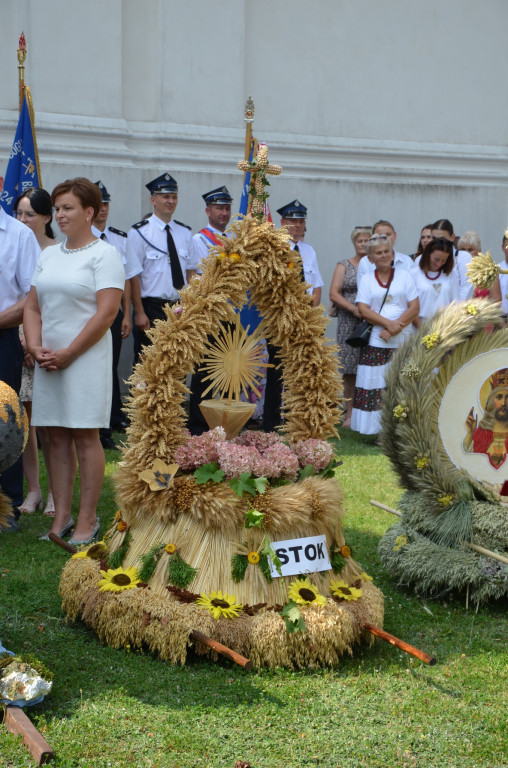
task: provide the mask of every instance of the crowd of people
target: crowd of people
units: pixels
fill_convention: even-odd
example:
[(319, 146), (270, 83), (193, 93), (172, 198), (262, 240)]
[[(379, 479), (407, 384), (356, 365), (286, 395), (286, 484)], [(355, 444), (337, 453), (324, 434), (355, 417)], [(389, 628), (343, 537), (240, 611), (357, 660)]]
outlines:
[[(481, 252), (481, 242), (478, 234), (470, 230), (457, 238), (450, 220), (441, 219), (422, 228), (416, 252), (410, 256), (395, 251), (396, 231), (390, 222), (382, 219), (371, 226), (355, 227), (351, 234), (355, 255), (337, 263), (330, 285), (331, 315), (337, 317), (337, 338), (340, 362), (343, 374), (346, 411), (342, 427), (352, 429), (366, 435), (377, 435), (381, 428), (381, 407), (386, 371), (395, 350), (426, 320), (434, 316), (436, 312), (452, 303), (480, 296), (501, 303), (505, 318), (508, 311), (508, 276), (502, 274), (489, 289), (475, 289), (466, 276), (469, 262)], [(348, 343), (362, 321), (368, 321), (372, 328), (367, 345), (353, 348)], [(503, 235), (502, 248), (506, 263), (508, 263), (508, 239)]]
[[(16, 529), (20, 511), (29, 514), (41, 508), (52, 521), (49, 532), (62, 536), (72, 533), (71, 544), (87, 544), (97, 538), (100, 524), (97, 509), (104, 472), (104, 448), (115, 448), (111, 431), (126, 428), (117, 370), (122, 342), (133, 330), (136, 362), (150, 340), (147, 332), (179, 298), (179, 292), (199, 271), (210, 247), (219, 243), (229, 224), (233, 199), (224, 185), (203, 194), (207, 225), (193, 236), (189, 226), (174, 219), (178, 198), (178, 183), (168, 172), (147, 183), (153, 213), (131, 227), (128, 234), (108, 225), (110, 196), (104, 182), (78, 178), (59, 183), (51, 194), (42, 189), (25, 189), (15, 202), (13, 218), (0, 209), (0, 247), (9, 256), (1, 267), (4, 279), (0, 295), (0, 378), (19, 392), (30, 419), (30, 433), (24, 456), (1, 479), (3, 489), (11, 499), (16, 513), (10, 529)], [(410, 257), (395, 250), (396, 231), (388, 220), (352, 229), (354, 255), (338, 262), (330, 286), (331, 314), (337, 318), (337, 338), (346, 405), (343, 426), (367, 435), (379, 433), (381, 400), (385, 374), (394, 352), (421, 323), (450, 302), (464, 300), (474, 294), (466, 275), (467, 264), (482, 249), (478, 234), (469, 230), (458, 240), (449, 221), (444, 219), (422, 227), (416, 252)], [(307, 283), (309, 302), (320, 305), (323, 283), (314, 249), (305, 240), (307, 208), (297, 199), (278, 209), (282, 225), (288, 229), (291, 247), (301, 258), (302, 279)], [(280, 425), (282, 388), (277, 349), (268, 345), (269, 361), (262, 426), (267, 432)], [(188, 427), (193, 435), (207, 429), (198, 407), (203, 383), (198, 371), (192, 377)], [(363, 319), (372, 326), (367, 346), (357, 349), (347, 344)], [(508, 308), (508, 276), (502, 276), (486, 295)], [(48, 496), (44, 505), (39, 479), (38, 442), (41, 446), (48, 475)], [(75, 523), (71, 515), (74, 480), (78, 467), (80, 480), (79, 514)], [(244, 308), (252, 330), (259, 321), (253, 307)], [(53, 216), (65, 240), (57, 244), (52, 226)], [(508, 264), (508, 239), (503, 238), (503, 254)], [(28, 492), (23, 500), (23, 471)]]

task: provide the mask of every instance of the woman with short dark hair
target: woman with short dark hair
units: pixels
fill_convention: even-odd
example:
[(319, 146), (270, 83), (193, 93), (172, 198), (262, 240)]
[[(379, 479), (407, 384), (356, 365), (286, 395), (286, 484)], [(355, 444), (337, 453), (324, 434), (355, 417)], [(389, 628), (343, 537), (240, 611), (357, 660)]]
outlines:
[(99, 437), (99, 428), (109, 426), (112, 385), (112, 352), (109, 328), (117, 314), (124, 286), (125, 277), (120, 255), (116, 249), (93, 236), (90, 225), (103, 204), (100, 189), (86, 178), (78, 178), (58, 184), (52, 194), (56, 222), (66, 238), (64, 243), (47, 248), (40, 256), (25, 309), (24, 326), (28, 348), (38, 364), (35, 373), (33, 409), (33, 424), (47, 426), (50, 436), (50, 458), (55, 506), (55, 516), (51, 531), (61, 536), (70, 532), (74, 526), (71, 510), (75, 468), (73, 446), (78, 457), (81, 490), (78, 520), (71, 543), (77, 546), (89, 543), (97, 538), (100, 522), (96, 513), (104, 472), (104, 454)]

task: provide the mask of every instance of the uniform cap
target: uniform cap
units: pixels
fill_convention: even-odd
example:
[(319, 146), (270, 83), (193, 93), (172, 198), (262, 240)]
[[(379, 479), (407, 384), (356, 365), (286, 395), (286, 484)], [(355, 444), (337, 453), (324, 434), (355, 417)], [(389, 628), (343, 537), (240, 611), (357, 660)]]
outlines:
[(233, 200), (226, 186), (221, 186), (202, 195), (202, 197), (207, 205), (212, 204), (230, 204)]
[(175, 193), (178, 192), (178, 186), (176, 181), (169, 173), (165, 173), (154, 179), (145, 185), (152, 195), (157, 194)]
[(111, 195), (108, 193), (107, 189), (100, 179), (94, 183), (100, 189), (102, 197), (102, 203), (109, 203), (111, 199)]
[(307, 208), (301, 203), (297, 200), (295, 200), (278, 209), (277, 212), (283, 219), (306, 219), (307, 215)]

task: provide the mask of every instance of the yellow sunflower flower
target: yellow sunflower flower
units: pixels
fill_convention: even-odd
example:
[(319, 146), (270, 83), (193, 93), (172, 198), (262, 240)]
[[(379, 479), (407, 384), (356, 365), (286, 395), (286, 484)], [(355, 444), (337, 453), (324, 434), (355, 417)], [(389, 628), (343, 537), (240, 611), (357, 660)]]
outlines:
[(317, 588), (306, 578), (304, 579), (298, 579), (295, 581), (290, 583), (288, 590), (288, 599), (300, 605), (309, 605), (311, 604), (322, 605), (326, 604), (326, 597), (320, 594)]
[(132, 566), (131, 568), (125, 569), (121, 567), (115, 569), (101, 570), (100, 572), (103, 578), (98, 583), (99, 591), (121, 591), (136, 587), (140, 581), (138, 577), (136, 567)]
[(96, 560), (100, 560), (107, 555), (108, 551), (106, 543), (102, 541), (95, 544), (72, 555), (72, 559), (88, 558)]
[(205, 593), (201, 593), (199, 598), (196, 600), (196, 604), (203, 608), (208, 609), (214, 619), (218, 619), (222, 617), (231, 618), (237, 618), (244, 605), (236, 603), (236, 596), (224, 593), (220, 590), (217, 592), (213, 591), (208, 595)]
[(373, 577), (366, 573), (367, 572), (363, 572), (360, 574), (360, 578), (364, 581), (369, 582), (367, 581), (373, 582)]
[(247, 556), (249, 563), (253, 564), (257, 564), (259, 562), (260, 558), (260, 557), (259, 553), (255, 551), (251, 551)]
[(165, 545), (165, 550), (168, 554), (172, 554), (176, 552), (176, 548), (175, 544), (171, 543), (167, 543), (169, 544)]
[(123, 532), (127, 530), (127, 524), (125, 521), (121, 520), (117, 523), (117, 529), (119, 532)]
[(349, 546), (348, 545), (344, 545), (342, 546), (341, 546), (339, 551), (342, 557), (347, 558), (351, 556), (351, 550)]
[(345, 601), (357, 601), (362, 595), (362, 590), (348, 585), (343, 581), (330, 581), (330, 590), (333, 595)]

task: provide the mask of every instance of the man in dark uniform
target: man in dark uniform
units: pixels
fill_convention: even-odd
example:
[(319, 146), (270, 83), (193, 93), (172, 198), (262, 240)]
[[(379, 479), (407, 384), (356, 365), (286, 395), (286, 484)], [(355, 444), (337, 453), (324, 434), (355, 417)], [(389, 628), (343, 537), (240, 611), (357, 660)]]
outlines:
[(114, 246), (120, 254), (126, 273), (126, 281), (121, 306), (117, 315), (111, 327), (113, 358), (113, 389), (110, 428), (100, 430), (101, 442), (104, 448), (113, 449), (117, 447), (112, 438), (112, 430), (125, 430), (127, 423), (122, 408), (120, 386), (118, 374), (118, 366), (121, 350), (122, 340), (128, 337), (131, 331), (130, 306), (130, 274), (126, 259), (127, 233), (107, 225), (110, 207), (111, 196), (101, 180), (94, 183), (99, 187), (102, 197), (102, 206), (97, 216), (92, 222), (92, 233), (97, 237)]
[(172, 218), (178, 202), (178, 188), (176, 180), (167, 172), (145, 185), (151, 194), (150, 200), (153, 207), (153, 215), (136, 224), (130, 229), (127, 239), (127, 262), (132, 263), (135, 275), (131, 281), (131, 293), (134, 312), (134, 322), (140, 333), (141, 347), (150, 344), (146, 332), (154, 323), (155, 319), (165, 319), (164, 307), (175, 303), (179, 298), (179, 292), (187, 283), (188, 262), (191, 237), (190, 227)]
[[(226, 187), (222, 186), (202, 195), (205, 202), (205, 210), (208, 220), (208, 226), (192, 237), (189, 258), (189, 267), (190, 275), (200, 271), (199, 264), (205, 260), (211, 247), (220, 243), (218, 237), (224, 234), (231, 217), (231, 204), (233, 199)], [(192, 374), (190, 389), (188, 428), (192, 435), (198, 435), (208, 430), (208, 426), (199, 409), (199, 404), (202, 399), (202, 394), (210, 383), (203, 381), (206, 374), (197, 370)]]

